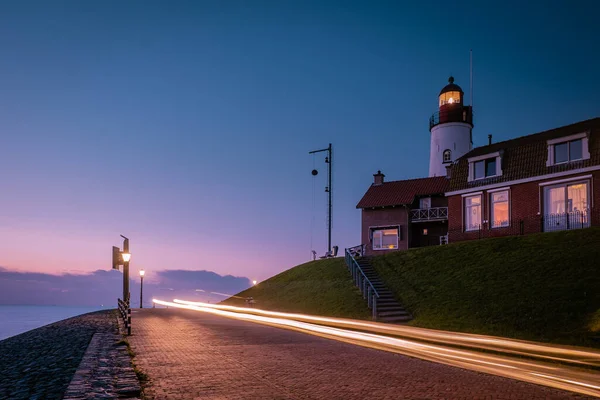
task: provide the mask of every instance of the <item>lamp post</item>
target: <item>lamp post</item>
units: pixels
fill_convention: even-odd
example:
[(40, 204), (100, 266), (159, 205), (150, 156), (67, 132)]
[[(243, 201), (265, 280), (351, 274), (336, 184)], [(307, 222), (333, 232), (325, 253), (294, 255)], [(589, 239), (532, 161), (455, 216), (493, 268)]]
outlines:
[(130, 300), (129, 297), (129, 263), (131, 256), (129, 252), (129, 239), (122, 235), (119, 235), (124, 239), (123, 246), (123, 250), (121, 254), (123, 262), (123, 300), (129, 304)]
[(143, 269), (139, 271), (141, 281), (140, 292), (140, 308), (143, 308), (143, 281), (145, 273), (145, 272)]

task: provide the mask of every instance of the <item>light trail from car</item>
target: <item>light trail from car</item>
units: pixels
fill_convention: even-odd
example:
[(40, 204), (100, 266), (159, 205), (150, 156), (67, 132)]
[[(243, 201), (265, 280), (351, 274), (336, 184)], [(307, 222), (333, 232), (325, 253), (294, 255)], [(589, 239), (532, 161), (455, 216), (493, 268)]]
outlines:
[(292, 313), (279, 312), (259, 309), (189, 301), (174, 299), (173, 301), (177, 303), (214, 308), (223, 310), (283, 318), (341, 328), (352, 329), (402, 337), (447, 345), (452, 345), (476, 349), (507, 353), (539, 359), (556, 361), (583, 366), (600, 367), (600, 351), (577, 348), (570, 346), (549, 345), (526, 341), (489, 336), (437, 330), (357, 320)]
[(264, 316), (246, 312), (225, 310), (213, 305), (203, 305), (183, 304), (181, 300), (174, 302), (153, 299), (154, 303), (167, 306), (214, 314), (220, 316), (298, 331), (358, 345), (401, 354), (453, 366), (547, 386), (593, 396), (600, 397), (600, 388), (597, 374), (578, 368), (532, 360), (525, 360), (504, 355), (497, 355), (470, 350), (447, 347), (437, 344), (423, 343), (407, 339), (310, 323), (282, 317)]

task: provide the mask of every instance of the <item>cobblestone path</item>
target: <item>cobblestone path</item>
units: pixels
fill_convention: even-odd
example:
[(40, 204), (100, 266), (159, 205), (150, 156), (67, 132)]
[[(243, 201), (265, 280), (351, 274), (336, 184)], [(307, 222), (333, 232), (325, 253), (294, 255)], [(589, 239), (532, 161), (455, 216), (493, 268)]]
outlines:
[(116, 333), (95, 333), (65, 393), (63, 400), (119, 399), (126, 399), (131, 400), (138, 399), (140, 392), (140, 385), (131, 364), (131, 359), (124, 344), (120, 344), (120, 335)]
[(116, 333), (118, 328), (115, 311), (100, 311), (64, 320), (5, 339), (0, 342), (0, 399), (18, 400), (23, 399), (40, 399), (49, 400), (62, 398), (84, 354), (93, 335), (97, 333)]
[(144, 392), (147, 399), (361, 399), (583, 399), (588, 397), (527, 383), (470, 371), (291, 331), (187, 310), (163, 309), (144, 309), (133, 312), (133, 335), (128, 339), (135, 353), (135, 364), (151, 378)]

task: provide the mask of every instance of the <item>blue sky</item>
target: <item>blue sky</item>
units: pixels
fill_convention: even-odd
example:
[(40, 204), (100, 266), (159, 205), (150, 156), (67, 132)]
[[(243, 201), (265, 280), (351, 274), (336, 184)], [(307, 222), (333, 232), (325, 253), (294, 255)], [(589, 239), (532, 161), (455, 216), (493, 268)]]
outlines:
[(469, 48), (474, 50), (474, 145), (485, 144), (490, 133), (496, 142), (598, 116), (600, 107), (598, 67), (600, 56), (596, 17), (600, 8), (595, 2), (462, 2), (239, 1), (101, 1), (25, 1), (0, 4), (0, 164), (3, 192), (0, 201), (0, 264), (10, 270), (52, 273), (83, 273), (110, 268), (110, 246), (120, 245), (119, 233), (131, 237), (132, 269), (145, 268), (151, 281), (152, 271), (175, 269), (206, 270), (261, 280), (309, 259), (311, 247), (321, 254), (326, 251), (326, 171), (322, 152), (313, 163), (322, 173), (312, 178), (313, 158), (307, 152), (334, 144), (334, 243), (343, 248), (359, 244), (360, 212), (354, 208), (372, 181), (372, 174), (381, 169), (389, 180), (427, 176), (429, 147), (428, 117), (437, 109), (437, 95), (450, 75), (469, 93)]

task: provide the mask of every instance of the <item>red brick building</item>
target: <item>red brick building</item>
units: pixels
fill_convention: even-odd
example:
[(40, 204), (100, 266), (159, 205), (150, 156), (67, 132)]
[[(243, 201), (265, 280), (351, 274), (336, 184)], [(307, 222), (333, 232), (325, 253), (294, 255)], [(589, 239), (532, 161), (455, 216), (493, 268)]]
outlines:
[(449, 242), (478, 238), (582, 228), (600, 224), (600, 117), (555, 129), (473, 149), (448, 167), (450, 178), (446, 195), (448, 203), (448, 228)]
[(431, 245), (438, 245), (447, 241), (448, 221), (447, 199), (443, 195), (448, 188), (449, 180), (445, 177), (436, 177), (384, 182), (384, 175), (379, 171), (374, 176), (374, 181), (356, 207), (362, 210), (362, 220), (361, 243), (366, 245), (365, 251), (366, 255), (375, 255), (387, 252)]
[(429, 120), (430, 140), (429, 178), (384, 182), (384, 175), (378, 172), (374, 182), (357, 205), (362, 211), (361, 239), (367, 254), (380, 254), (385, 252), (480, 238), (583, 228), (600, 224), (600, 117), (555, 129), (472, 149), (473, 107), (464, 105), (463, 92), (450, 76), (448, 83), (438, 94), (438, 109)]

